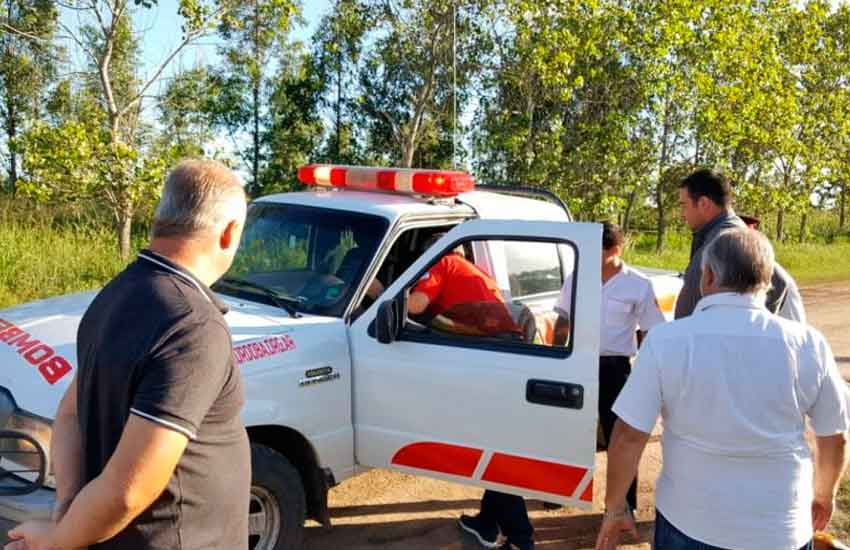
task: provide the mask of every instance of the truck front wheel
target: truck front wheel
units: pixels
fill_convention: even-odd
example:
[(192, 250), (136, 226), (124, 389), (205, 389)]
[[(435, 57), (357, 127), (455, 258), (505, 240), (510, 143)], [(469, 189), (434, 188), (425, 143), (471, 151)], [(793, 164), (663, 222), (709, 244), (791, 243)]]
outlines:
[(251, 444), (252, 480), (249, 514), (249, 550), (300, 550), (303, 546), (303, 536), (306, 506), (304, 487), (298, 471), (285, 456), (274, 450), (259, 444)]

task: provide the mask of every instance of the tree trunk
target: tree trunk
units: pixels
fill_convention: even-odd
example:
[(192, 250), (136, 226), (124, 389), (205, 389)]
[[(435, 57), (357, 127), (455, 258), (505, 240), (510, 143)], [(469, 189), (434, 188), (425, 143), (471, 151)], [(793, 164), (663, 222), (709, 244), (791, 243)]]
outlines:
[(846, 205), (847, 183), (842, 181), (841, 188), (839, 198), (839, 229), (843, 231), (845, 229), (846, 217)]
[(413, 165), (413, 161), (416, 149), (413, 143), (413, 138), (404, 141), (402, 154), (403, 152), (402, 165), (403, 168), (411, 168)]
[(340, 162), (341, 156), (341, 149), (342, 101), (342, 77), (343, 71), (341, 46), (337, 54), (337, 87), (336, 110), (336, 147), (335, 158), (336, 162)]
[[(260, 194), (259, 174), (260, 152), (260, 89), (262, 77), (257, 74), (252, 83), (252, 95), (253, 137), (252, 174), (252, 185), (254, 193)], [(255, 11), (254, 15), (255, 19), (254, 24), (254, 38), (255, 60), (260, 63), (259, 24), (259, 2), (255, 0), (254, 5)]]
[(18, 174), (17, 171), (17, 155), (15, 150), (11, 143), (17, 135), (16, 115), (12, 99), (8, 97), (8, 114), (9, 116), (7, 126), (7, 142), (10, 151), (9, 162), (9, 166), (8, 191), (15, 195), (17, 187)]
[(129, 256), (131, 245), (131, 234), (133, 213), (132, 206), (126, 204), (119, 207), (115, 214), (116, 220), (116, 233), (118, 240), (118, 246), (120, 257), (126, 260)]
[(638, 195), (638, 188), (637, 184), (630, 194), (622, 219), (622, 223), (621, 228), (624, 233), (627, 233), (629, 229), (631, 219), (631, 215), (635, 204), (636, 204)]
[(697, 134), (695, 137), (695, 146), (694, 144), (695, 149), (694, 158), (692, 166), (695, 170), (701, 164), (701, 160), (700, 156), (702, 152), (701, 149), (701, 143), (700, 136)]
[(260, 126), (259, 115), (259, 85), (255, 82), (253, 90), (253, 132), (252, 176), (252, 186), (255, 193), (259, 193), (259, 167), (260, 145), (259, 124)]
[(775, 235), (775, 239), (777, 242), (781, 242), (784, 236), (784, 211), (781, 207), (777, 212), (776, 224)]
[(804, 243), (806, 234), (807, 222), (808, 212), (803, 212), (801, 215), (799, 230), (798, 241), (800, 243)]
[[(6, 125), (6, 142), (8, 146), (16, 136), (17, 129), (16, 120), (17, 114), (15, 108), (13, 93), (9, 89), (10, 85), (7, 81), (5, 87), (7, 91), (5, 95), (6, 97), (7, 118)], [(8, 185), (7, 190), (14, 194), (16, 189), (17, 179), (17, 158), (13, 148), (9, 145), (10, 153), (10, 157), (8, 173)], [(13, 5), (12, 0), (7, 1), (7, 20), (10, 24), (13, 23)], [(7, 43), (6, 50), (6, 54), (10, 54), (11, 46)]]
[(657, 217), (657, 229), (656, 252), (658, 253), (663, 250), (665, 243), (667, 221), (665, 215), (664, 192), (664, 181), (663, 183), (664, 171), (668, 163), (669, 149), (669, 136), (670, 128), (668, 120), (669, 115), (667, 106), (665, 112), (663, 126), (661, 158), (659, 162), (656, 189)]

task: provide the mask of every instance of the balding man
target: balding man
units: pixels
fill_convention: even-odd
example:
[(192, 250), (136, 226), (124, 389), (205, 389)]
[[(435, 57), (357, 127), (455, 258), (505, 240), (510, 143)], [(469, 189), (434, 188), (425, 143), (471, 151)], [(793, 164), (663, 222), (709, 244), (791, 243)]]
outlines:
[[(605, 515), (597, 543), (598, 549), (613, 549), (623, 531), (635, 532), (634, 522), (624, 496), (635, 474), (641, 454), (659, 415), (663, 418), (663, 465), (656, 491), (655, 550), (775, 549), (784, 550), (811, 549), (813, 530), (823, 530), (831, 517), (838, 483), (847, 462), (846, 440), (848, 425), (847, 391), (825, 338), (812, 327), (771, 314), (765, 307), (765, 294), (770, 283), (774, 263), (773, 250), (764, 235), (751, 229), (739, 228), (723, 231), (702, 250), (701, 299), (690, 317), (653, 328), (643, 345), (634, 369), (613, 407), (618, 417), (609, 453)], [(804, 437), (808, 420), (816, 438), (815, 461)]]
[(98, 294), (78, 326), (78, 373), (61, 401), (54, 426), (52, 450), (57, 486), (57, 506), (54, 521), (27, 522), (11, 531), (7, 550), (74, 549), (84, 547), (101, 550), (247, 549), (250, 461), (248, 438), (239, 415), (244, 398), (240, 373), (233, 364), (230, 332), (222, 316), (226, 309), (208, 287), (229, 269), (239, 242), (246, 213), (246, 197), (238, 178), (220, 162), (187, 160), (169, 174), (154, 219), (150, 246)]

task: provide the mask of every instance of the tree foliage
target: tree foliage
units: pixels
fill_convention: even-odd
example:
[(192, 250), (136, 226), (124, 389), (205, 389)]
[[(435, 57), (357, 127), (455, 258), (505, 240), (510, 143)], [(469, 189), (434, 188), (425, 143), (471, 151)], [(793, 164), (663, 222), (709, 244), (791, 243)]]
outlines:
[[(807, 238), (812, 209), (835, 209), (840, 227), (845, 227), (850, 167), (850, 6), (846, 0), (706, 0), (696, 3), (685, 0), (549, 0), (332, 0), (304, 46), (292, 33), (305, 23), (296, 0), (179, 0), (183, 40), (143, 79), (133, 14), (162, 9), (156, 0), (73, 0), (63, 3), (81, 17), (82, 25), (69, 29), (50, 0), (10, 1), (0, 20), (0, 116), (13, 159), (6, 171), (16, 180), (16, 156), (21, 159), (19, 189), (47, 201), (88, 201), (112, 213), (122, 251), (127, 251), (131, 219), (147, 215), (166, 167), (186, 156), (228, 153), (254, 194), (294, 188), (296, 167), (311, 162), (467, 168), (485, 182), (544, 186), (562, 195), (581, 219), (615, 218), (628, 227), (653, 228), (659, 249), (675, 217), (677, 182), (697, 166), (717, 167), (733, 177), (739, 210), (764, 218), (776, 238)], [(182, 49), (204, 35), (216, 37), (216, 62), (171, 74), (163, 87), (155, 86)], [(56, 33), (69, 36), (75, 54), (88, 60), (81, 74), (56, 74), (63, 57)]]

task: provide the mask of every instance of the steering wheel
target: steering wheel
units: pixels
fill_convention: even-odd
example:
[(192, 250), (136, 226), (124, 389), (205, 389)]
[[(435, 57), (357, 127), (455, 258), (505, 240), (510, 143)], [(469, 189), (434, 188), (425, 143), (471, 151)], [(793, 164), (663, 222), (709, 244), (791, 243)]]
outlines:
[(316, 276), (309, 279), (299, 293), (299, 297), (305, 299), (308, 303), (327, 304), (335, 301), (345, 294), (348, 288), (348, 284), (340, 278), (329, 274), (317, 274)]

